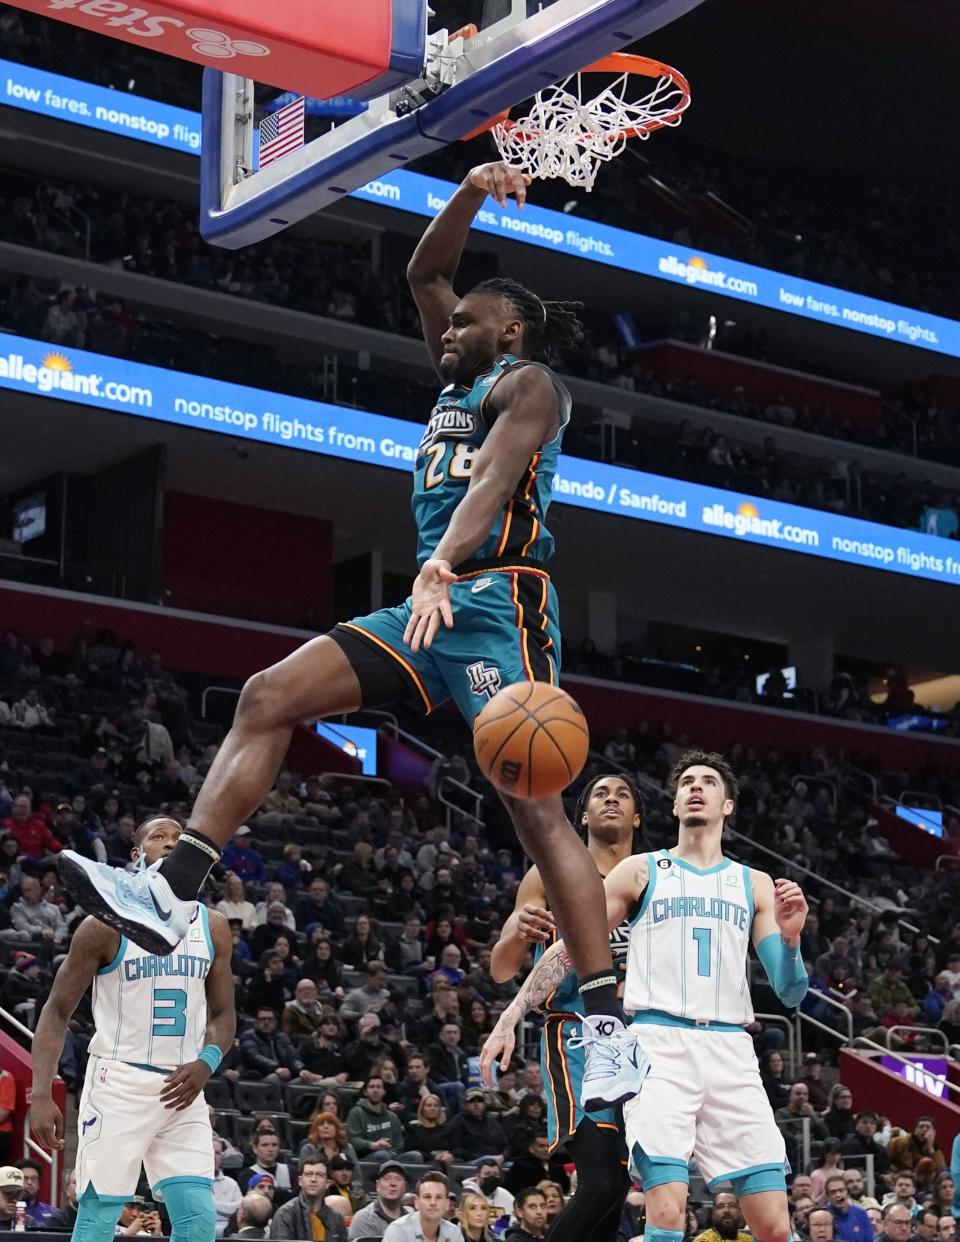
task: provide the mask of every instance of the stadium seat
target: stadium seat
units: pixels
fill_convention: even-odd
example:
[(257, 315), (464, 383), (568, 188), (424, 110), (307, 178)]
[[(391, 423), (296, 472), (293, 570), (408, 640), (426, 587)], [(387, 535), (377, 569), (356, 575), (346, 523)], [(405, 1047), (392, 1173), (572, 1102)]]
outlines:
[(204, 1086), (204, 1095), (208, 1103), (219, 1112), (226, 1110), (235, 1110), (234, 1088), (232, 1083), (221, 1077), (211, 1077)]
[(330, 1088), (320, 1084), (298, 1083), (288, 1083), (284, 1090), (286, 1100), (287, 1110), (293, 1119), (307, 1118), (314, 1112), (321, 1098)]
[(238, 1109), (244, 1113), (280, 1113), (284, 1111), (283, 1089), (279, 1083), (241, 1081), (236, 1084), (236, 1100)]

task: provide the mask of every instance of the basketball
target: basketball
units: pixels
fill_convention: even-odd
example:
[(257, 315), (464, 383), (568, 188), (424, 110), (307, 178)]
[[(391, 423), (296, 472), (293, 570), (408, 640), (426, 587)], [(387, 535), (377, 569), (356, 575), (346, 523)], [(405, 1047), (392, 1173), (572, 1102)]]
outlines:
[(483, 773), (501, 793), (521, 798), (540, 799), (560, 792), (578, 776), (586, 761), (589, 748), (589, 730), (583, 712), (573, 698), (559, 687), (543, 682), (524, 681), (507, 686), (487, 704), (476, 720), (474, 728), (474, 745), (477, 761)]

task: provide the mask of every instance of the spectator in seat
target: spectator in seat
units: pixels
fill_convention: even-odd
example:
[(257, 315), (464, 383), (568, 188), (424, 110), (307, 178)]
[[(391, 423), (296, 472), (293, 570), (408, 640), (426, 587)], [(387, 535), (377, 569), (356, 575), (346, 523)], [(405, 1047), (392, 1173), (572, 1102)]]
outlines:
[(807, 1224), (809, 1242), (832, 1242), (836, 1225), (836, 1219), (827, 1207), (815, 1207), (809, 1212)]
[(315, 1032), (319, 1032), (322, 1021), (326, 1015), (319, 1001), (316, 984), (311, 979), (300, 979), (295, 986), (294, 999), (285, 1006), (282, 1017), (282, 1031), (295, 1043), (309, 1039)]
[(375, 1198), (371, 1203), (356, 1212), (350, 1226), (349, 1235), (350, 1242), (360, 1239), (382, 1238), (388, 1227), (404, 1215), (402, 1203), (407, 1190), (407, 1182), (405, 1170), (399, 1162), (387, 1160), (381, 1165), (374, 1182)]
[(514, 1209), (514, 1197), (502, 1185), (502, 1169), (496, 1160), (480, 1161), (475, 1177), (463, 1179), (462, 1189), (478, 1192), (484, 1197), (492, 1210), (490, 1215), (495, 1219), (510, 1218)]
[(417, 1182), (413, 1213), (393, 1222), (382, 1236), (385, 1242), (463, 1242), (460, 1227), (445, 1218), (450, 1210), (449, 1184), (445, 1176), (437, 1172), (428, 1172)]
[(797, 1082), (791, 1087), (788, 1105), (775, 1111), (775, 1120), (787, 1143), (788, 1155), (792, 1165), (799, 1166), (802, 1162), (800, 1157), (804, 1130), (804, 1118), (809, 1120), (811, 1141), (823, 1142), (829, 1135), (822, 1121), (818, 1119), (809, 1100), (808, 1088), (805, 1083)]
[(407, 974), (418, 977), (426, 973), (428, 969), (424, 962), (424, 946), (421, 920), (418, 913), (414, 912), (407, 915), (402, 932), (398, 938), (388, 945), (385, 954), (385, 960), (390, 970), (398, 974)]
[(251, 933), (257, 925), (255, 905), (247, 899), (243, 880), (231, 871), (226, 878), (224, 898), (216, 904), (215, 908), (229, 920), (239, 919), (244, 932)]
[(300, 1160), (298, 1179), (299, 1194), (276, 1210), (271, 1224), (270, 1239), (322, 1239), (326, 1242), (346, 1242), (347, 1232), (341, 1217), (324, 1204), (324, 1200), (328, 1187), (328, 1174), (326, 1161), (317, 1157), (307, 1157)]
[(937, 1025), (937, 1029), (941, 1030), (947, 1038), (949, 1044), (960, 1044), (960, 1001), (952, 1000), (945, 1006), (943, 1014)]
[(311, 979), (317, 986), (319, 993), (327, 997), (338, 997), (342, 998), (345, 994), (340, 964), (335, 960), (333, 947), (328, 934), (322, 926), (314, 925), (311, 935), (311, 947), (304, 960), (301, 970), (302, 977)]
[(887, 1045), (895, 1051), (912, 1050), (923, 1050), (926, 1046), (926, 1037), (916, 1029), (918, 1025), (911, 1007), (906, 1002), (897, 1001), (882, 1020), (882, 1027), (885, 1031), (877, 1035), (881, 1043), (885, 1033)]
[(356, 919), (354, 930), (341, 948), (340, 957), (343, 964), (358, 970), (366, 968), (372, 963), (383, 963), (384, 948), (372, 926), (371, 921), (367, 915), (361, 913)]
[(880, 1205), (876, 1198), (867, 1195), (863, 1171), (857, 1167), (843, 1169), (843, 1174), (851, 1202), (867, 1211), (872, 1208), (879, 1209)]
[(843, 1242), (873, 1242), (873, 1228), (865, 1209), (852, 1203), (843, 1173), (837, 1172), (829, 1175), (825, 1181), (825, 1194), (828, 1209), (834, 1219), (834, 1237)]
[(408, 1121), (416, 1115), (420, 1102), (429, 1094), (439, 1094), (439, 1085), (430, 1077), (430, 1066), (427, 1057), (418, 1050), (408, 1053), (406, 1074), (399, 1085), (399, 1098), (403, 1108), (403, 1113)]
[(72, 1168), (67, 1168), (62, 1175), (63, 1205), (60, 1209), (55, 1211), (46, 1223), (46, 1230), (53, 1233), (72, 1233), (77, 1220), (78, 1210), (76, 1170)]
[(360, 1175), (358, 1155), (348, 1138), (346, 1127), (343, 1122), (333, 1114), (325, 1112), (316, 1112), (310, 1119), (310, 1124), (306, 1138), (300, 1148), (300, 1160), (315, 1156), (323, 1159), (328, 1163), (337, 1156), (349, 1160), (355, 1176)]
[(546, 1225), (546, 1199), (543, 1191), (533, 1185), (520, 1190), (516, 1196), (514, 1212), (517, 1223), (506, 1232), (506, 1242), (536, 1242), (544, 1237)]
[(853, 1134), (842, 1141), (842, 1150), (845, 1156), (857, 1157), (860, 1164), (867, 1155), (873, 1155), (875, 1171), (878, 1177), (883, 1177), (889, 1172), (890, 1164), (886, 1149), (875, 1137), (879, 1128), (879, 1116), (872, 1110), (862, 1110), (856, 1114)]
[(429, 1093), (419, 1099), (415, 1117), (407, 1127), (405, 1134), (405, 1144), (408, 1149), (420, 1151), (424, 1159), (443, 1164), (450, 1164), (456, 1159), (451, 1149), (450, 1126), (440, 1095)]
[(11, 924), (16, 931), (29, 934), (30, 938), (47, 940), (57, 947), (66, 941), (68, 930), (59, 907), (45, 899), (39, 879), (27, 875), (21, 882), (21, 896), (10, 908)]
[(740, 1208), (736, 1196), (728, 1191), (721, 1191), (714, 1194), (709, 1227), (697, 1234), (695, 1242), (750, 1242), (750, 1235), (744, 1230)]
[(852, 1091), (842, 1083), (835, 1083), (830, 1092), (827, 1109), (822, 1119), (831, 1137), (842, 1140), (854, 1132), (855, 1123), (852, 1109), (853, 1101)]
[(252, 1148), (253, 1162), (239, 1172), (237, 1180), (245, 1194), (248, 1188), (253, 1189), (252, 1179), (259, 1175), (265, 1175), (271, 1179), (273, 1184), (273, 1203), (276, 1208), (291, 1199), (296, 1191), (296, 1173), (292, 1165), (280, 1160), (280, 1144), (278, 1135), (272, 1130), (263, 1130), (257, 1136)]
[(290, 842), (284, 847), (283, 860), (277, 867), (277, 879), (286, 889), (297, 891), (306, 883), (313, 870), (312, 864), (302, 856), (302, 851), (299, 844)]
[(290, 772), (283, 770), (278, 775), (275, 786), (265, 797), (261, 809), (264, 814), (280, 816), (300, 816), (303, 812), (302, 804), (294, 789), (294, 781)]
[[(10, 815), (0, 826), (5, 831), (11, 833), (18, 843), (19, 853), (31, 862), (46, 866), (53, 856), (60, 852), (62, 845), (57, 840), (44, 820), (33, 813), (30, 797), (20, 793), (13, 801)], [(129, 853), (125, 861), (129, 863)]]
[(222, 1171), (222, 1163), (225, 1146), (224, 1141), (215, 1134), (213, 1140), (214, 1166), (215, 1171), (211, 1189), (217, 1216), (215, 1231), (215, 1237), (222, 1237), (232, 1216), (239, 1208), (242, 1198), (242, 1193), (236, 1180)]
[(443, 977), (451, 986), (458, 987), (465, 977), (465, 972), (461, 967), (462, 955), (458, 946), (454, 944), (448, 944), (441, 952), (439, 965), (431, 978)]
[(41, 1167), (32, 1157), (19, 1160), (16, 1166), (23, 1174), (23, 1197), (27, 1204), (27, 1216), (34, 1228), (43, 1229), (58, 1210), (52, 1205), (41, 1200), (39, 1192), (42, 1173)]
[(462, 1025), (462, 1038), (465, 1050), (471, 1056), (478, 1055), (482, 1046), (492, 1029), (493, 1024), (487, 1005), (480, 998), (474, 998), (470, 1003), (466, 1018)]
[(936, 1026), (944, 1015), (944, 1011), (947, 1005), (953, 998), (953, 990), (950, 978), (945, 972), (940, 972), (935, 977), (931, 988), (921, 1003), (922, 1018), (924, 1025)]
[(344, 930), (345, 917), (341, 905), (331, 896), (329, 885), (323, 877), (314, 875), (309, 884), (307, 893), (301, 900), (297, 915), (298, 927), (305, 928), (312, 924), (320, 924), (330, 935), (337, 936)]
[(297, 1079), (303, 1067), (292, 1044), (286, 1035), (277, 1031), (277, 1014), (271, 1007), (261, 1006), (257, 1009), (254, 1026), (244, 1031), (240, 1037), (240, 1049), (243, 1068), (243, 1077), (265, 1081), (286, 1082)]
[(258, 959), (267, 951), (272, 950), (280, 937), (288, 934), (289, 930), (286, 924), (286, 906), (281, 902), (273, 902), (268, 905), (266, 921), (255, 928), (250, 941), (251, 955)]
[(134, 837), (136, 829), (136, 819), (128, 813), (122, 813), (117, 820), (115, 830), (106, 834), (105, 843), (108, 864), (115, 866), (124, 867), (129, 866), (131, 852), (134, 846)]
[(377, 875), (373, 865), (373, 846), (364, 840), (355, 843), (351, 857), (340, 869), (337, 875), (339, 887), (355, 896), (368, 897), (376, 887)]
[(903, 963), (898, 959), (890, 959), (883, 972), (869, 985), (868, 992), (871, 1000), (879, 1013), (883, 1014), (898, 1004), (904, 1004), (907, 1014), (913, 1015), (918, 1011), (918, 1006), (903, 976)]
[(376, 1062), (385, 1056), (392, 1056), (395, 1050), (382, 1036), (382, 1025), (379, 1017), (374, 1013), (365, 1013), (357, 1023), (358, 1038), (346, 1047), (344, 1054), (348, 1078), (353, 1081), (366, 1079)]
[(784, 1057), (779, 1050), (772, 1050), (764, 1056), (761, 1065), (761, 1080), (772, 1108), (775, 1112), (778, 1108), (785, 1107), (789, 1100), (791, 1081), (786, 1073)]
[(504, 1116), (502, 1124), (508, 1141), (507, 1154), (508, 1159), (522, 1155), (529, 1143), (529, 1134), (538, 1132), (546, 1123), (545, 1112), (545, 1103), (541, 1095), (527, 1094), (519, 1102), (512, 1115)]
[(231, 841), (224, 849), (221, 859), (221, 866), (237, 875), (245, 882), (261, 885), (267, 883), (267, 877), (263, 859), (260, 853), (252, 847), (251, 839), (252, 835), (251, 830), (247, 825), (240, 825)]
[(461, 1194), (457, 1204), (457, 1213), (456, 1218), (465, 1242), (496, 1242), (489, 1228), (490, 1206), (483, 1194), (466, 1188)]
[(947, 1213), (938, 1218), (937, 1242), (956, 1242), (956, 1228), (957, 1222), (952, 1213)]
[(843, 1172), (843, 1159), (841, 1149), (841, 1141), (836, 1138), (828, 1138), (823, 1143), (819, 1158), (810, 1172), (812, 1190), (811, 1195), (816, 1202), (823, 1202), (826, 1197), (826, 1184), (833, 1174)]
[(406, 1153), (401, 1157), (403, 1146), (403, 1129), (399, 1119), (384, 1103), (385, 1087), (382, 1077), (371, 1075), (365, 1082), (360, 1099), (348, 1114), (346, 1121), (348, 1135), (353, 1146), (360, 1159), (381, 1161), (400, 1158), (408, 1162), (419, 1162), (423, 1160), (418, 1153)]
[(884, 1205), (881, 1211), (881, 1223), (880, 1230), (877, 1235), (877, 1242), (910, 1242), (913, 1214), (910, 1208), (896, 1200)]
[[(343, 1082), (347, 1080), (346, 1063), (341, 1043), (341, 1025), (335, 1014), (323, 1013), (317, 1026), (310, 1038), (302, 1041), (298, 1047), (298, 1054), (303, 1064), (301, 1076), (306, 1082)], [(310, 981), (301, 979), (301, 984)]]
[(451, 1020), (444, 1023), (440, 1029), (438, 1042), (428, 1047), (428, 1056), (434, 1075), (439, 1082), (442, 1089), (445, 1084), (456, 1083), (465, 1084), (469, 1071), (469, 1061), (466, 1053), (460, 1045), (461, 1037), (461, 1030), (459, 1022)]
[(260, 1008), (268, 1007), (276, 1013), (281, 1013), (290, 996), (290, 992), (284, 978), (284, 967), (282, 957), (273, 949), (268, 949), (261, 954), (257, 972), (246, 985), (244, 996), (244, 1007), (247, 1012), (253, 1013)]
[(458, 993), (443, 977), (435, 979), (431, 987), (432, 1006), (429, 1013), (421, 1017), (417, 1025), (417, 1043), (423, 1047), (438, 1041), (440, 1031), (447, 1020), (459, 1021), (460, 1010)]
[(511, 1001), (517, 990), (516, 985), (511, 981), (499, 984), (491, 975), (492, 951), (489, 946), (481, 946), (477, 951), (475, 958), (475, 966), (465, 977), (464, 982), (473, 989), (488, 1003), (500, 1001), (506, 1004)]
[(815, 1112), (822, 1115), (830, 1105), (829, 1090), (822, 1080), (822, 1063), (817, 1053), (812, 1051), (804, 1054), (802, 1075), (799, 1080), (807, 1085), (809, 1101)]
[(892, 1175), (893, 1189), (884, 1196), (883, 1207), (894, 1202), (906, 1207), (911, 1213), (911, 1218), (915, 1217), (920, 1208), (916, 1196), (916, 1180), (914, 1174), (908, 1171), (902, 1171)]
[(328, 1162), (328, 1172), (330, 1179), (328, 1196), (341, 1196), (349, 1206), (351, 1217), (368, 1204), (370, 1199), (365, 1191), (359, 1178), (355, 1179), (354, 1167), (346, 1157), (336, 1156)]
[(915, 1215), (913, 1223), (913, 1235), (914, 1242), (936, 1242), (940, 1214), (936, 1209), (930, 1206), (922, 1206)]
[(904, 1171), (913, 1172), (921, 1159), (928, 1156), (933, 1162), (937, 1174), (946, 1169), (946, 1160), (944, 1154), (937, 1145), (935, 1124), (933, 1118), (928, 1116), (919, 1116), (910, 1135), (895, 1136), (887, 1142), (887, 1154), (889, 1158), (891, 1170), (896, 1174)]
[(454, 1156), (459, 1160), (467, 1162), (477, 1161), (483, 1157), (502, 1157), (505, 1144), (505, 1137), (499, 1122), (494, 1115), (488, 1115), (484, 1090), (473, 1088), (465, 1093), (463, 1111), (450, 1123), (449, 1140)]
[(262, 1194), (253, 1191), (244, 1195), (236, 1214), (237, 1232), (225, 1235), (232, 1238), (254, 1240), (268, 1238), (267, 1228), (273, 1211), (273, 1202)]
[(362, 986), (349, 991), (344, 999), (340, 1012), (344, 1019), (356, 1018), (369, 1013), (378, 1013), (390, 1001), (390, 993), (385, 984), (387, 969), (384, 963), (372, 960), (367, 967), (367, 979)]
[(950, 1170), (945, 1170), (937, 1174), (934, 1181), (930, 1205), (938, 1210), (941, 1215), (952, 1211), (956, 1190), (956, 1183)]
[(517, 1197), (525, 1187), (534, 1186), (541, 1180), (558, 1180), (563, 1186), (563, 1179), (553, 1176), (554, 1170), (549, 1166), (547, 1138), (545, 1130), (540, 1130), (534, 1133), (527, 1133), (528, 1142), (524, 1154), (515, 1159), (506, 1173), (503, 1184), (506, 1189)]
[(284, 921), (287, 931), (296, 932), (296, 921), (293, 913), (287, 905), (287, 893), (283, 884), (277, 881), (268, 884), (264, 901), (257, 903), (255, 908), (257, 925), (264, 925), (268, 920), (268, 913), (271, 905), (280, 904), (284, 910)]

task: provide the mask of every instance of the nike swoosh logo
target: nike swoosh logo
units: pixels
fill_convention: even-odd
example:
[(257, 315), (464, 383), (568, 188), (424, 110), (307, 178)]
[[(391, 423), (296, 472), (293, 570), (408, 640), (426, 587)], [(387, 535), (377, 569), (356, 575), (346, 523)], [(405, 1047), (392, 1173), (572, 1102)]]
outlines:
[(150, 897), (157, 914), (160, 919), (165, 922), (169, 921), (172, 916), (172, 911), (168, 909), (164, 909), (159, 903), (153, 891), (149, 890)]
[(489, 578), (484, 578), (475, 582), (471, 589), (471, 593), (478, 593), (493, 584), (493, 579)]

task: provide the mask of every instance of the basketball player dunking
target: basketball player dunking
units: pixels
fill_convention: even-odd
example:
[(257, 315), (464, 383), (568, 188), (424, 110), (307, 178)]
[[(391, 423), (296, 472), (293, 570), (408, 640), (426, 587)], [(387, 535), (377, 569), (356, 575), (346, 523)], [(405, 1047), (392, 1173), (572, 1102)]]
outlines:
[[(614, 929), (632, 911), (624, 1004), (649, 1071), (639, 1095), (624, 1107), (626, 1140), (632, 1166), (644, 1184), (646, 1211), (645, 1242), (683, 1242), (689, 1159), (693, 1155), (710, 1189), (729, 1180), (740, 1202), (748, 1230), (761, 1242), (787, 1242), (791, 1233), (785, 1185), (785, 1147), (761, 1082), (752, 1042), (744, 1028), (753, 1021), (745, 961), (751, 939), (776, 993), (786, 1006), (796, 1006), (806, 993), (807, 977), (799, 946), (808, 906), (799, 887), (722, 857), (723, 822), (735, 809), (738, 783), (721, 755), (692, 751), (681, 757), (670, 777), (680, 834), (675, 848), (626, 858), (605, 879), (609, 928)], [(545, 953), (485, 1044), (480, 1063), (489, 1082), (493, 1061), (510, 1059), (516, 1023), (529, 1009), (545, 1002), (567, 970), (561, 941)]]
[[(423, 436), (414, 474), (413, 507), (418, 534), (418, 574), (405, 604), (342, 624), (246, 682), (232, 726), (208, 774), (177, 848), (163, 863), (132, 878), (67, 850), (59, 855), (62, 879), (84, 908), (147, 948), (166, 953), (184, 937), (203, 879), (241, 823), (258, 809), (287, 750), (292, 730), (301, 721), (408, 702), (426, 713), (451, 696), (470, 723), (499, 688), (525, 679), (556, 683), (560, 666), (560, 632), (556, 595), (545, 566), (555, 542), (545, 523), (563, 433), (570, 415), (571, 395), (542, 359), (582, 335), (573, 304), (545, 301), (512, 280), (487, 280), (460, 299), (451, 286), (474, 216), (489, 193), (503, 206), (511, 193), (523, 205), (529, 178), (500, 162), (475, 167), (427, 229), (410, 261), (408, 277), (431, 356), (444, 385)], [(539, 870), (552, 911), (565, 935), (584, 1001), (586, 1056), (582, 1099), (608, 1103), (628, 1098), (637, 1088), (634, 1042), (623, 1026), (603, 914), (602, 879), (556, 797), (540, 800), (505, 799), (521, 844)]]
[[(546, 1092), (548, 1140), (551, 1152), (565, 1147), (577, 1168), (577, 1191), (551, 1226), (550, 1242), (616, 1242), (629, 1183), (621, 1119), (617, 1108), (583, 1111), (578, 1098), (584, 1058), (581, 1042), (583, 1008), (574, 975), (568, 973), (544, 1003), (545, 1020), (540, 1047), (541, 1070)], [(582, 791), (573, 820), (585, 835), (589, 854), (604, 878), (629, 855), (643, 849), (640, 796), (625, 774), (596, 776)], [(491, 974), (499, 983), (515, 977), (532, 943), (539, 957), (556, 937), (556, 924), (546, 907), (546, 893), (537, 868), (529, 868), (517, 892), (514, 912), (507, 920), (492, 954)], [(626, 920), (610, 932), (611, 953), (622, 991), (630, 926)]]
[[(166, 1202), (175, 1242), (211, 1242), (217, 1220), (211, 1189), (214, 1173), (212, 1130), (202, 1088), (234, 1041), (236, 1019), (231, 968), (232, 938), (224, 916), (198, 905), (186, 936), (176, 951), (153, 956), (94, 918), (87, 918), (76, 932), (41, 1013), (33, 1043), (32, 1130), (43, 1147), (63, 1147), (64, 1121), (50, 1094), (69, 1020), (87, 987), (93, 983), (93, 1036), (79, 1111), (76, 1167), (78, 1206), (73, 1242), (106, 1242), (113, 1237), (122, 1206), (134, 1197), (143, 1163), (152, 1190)], [(178, 822), (156, 817), (137, 828), (132, 858), (151, 866), (172, 852), (181, 833)]]

